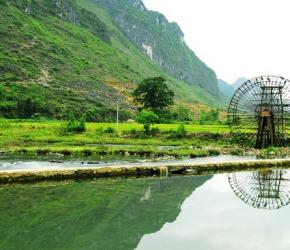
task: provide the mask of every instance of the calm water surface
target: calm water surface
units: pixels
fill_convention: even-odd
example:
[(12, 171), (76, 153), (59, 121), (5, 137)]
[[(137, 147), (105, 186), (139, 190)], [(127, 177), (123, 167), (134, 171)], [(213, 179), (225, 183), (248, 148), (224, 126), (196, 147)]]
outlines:
[(178, 177), (159, 179), (100, 180), (94, 181), (47, 183), (27, 185), (0, 186), (0, 249), (115, 249), (202, 249), (290, 249), (290, 209), (288, 205), (290, 198), (290, 172), (281, 170), (267, 171), (193, 177)]

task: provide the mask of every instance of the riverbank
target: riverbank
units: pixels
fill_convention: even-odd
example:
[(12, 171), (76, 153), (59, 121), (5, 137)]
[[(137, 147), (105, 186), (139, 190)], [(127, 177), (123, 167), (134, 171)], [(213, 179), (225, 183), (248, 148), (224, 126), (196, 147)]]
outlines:
[(127, 166), (119, 165), (121, 166), (93, 167), (71, 168), (39, 170), (34, 169), (20, 170), (12, 170), (0, 171), (0, 184), (17, 183), (27, 183), (45, 181), (57, 181), (73, 179), (77, 180), (80, 179), (92, 179), (110, 177), (135, 177), (158, 176), (183, 175), (198, 175), (211, 174), (225, 172), (243, 171), (260, 169), (283, 168), (290, 168), (290, 159), (272, 159), (270, 160), (251, 160), (230, 162), (210, 163), (173, 163), (167, 164), (163, 163), (157, 164), (148, 164), (141, 166), (137, 165)]

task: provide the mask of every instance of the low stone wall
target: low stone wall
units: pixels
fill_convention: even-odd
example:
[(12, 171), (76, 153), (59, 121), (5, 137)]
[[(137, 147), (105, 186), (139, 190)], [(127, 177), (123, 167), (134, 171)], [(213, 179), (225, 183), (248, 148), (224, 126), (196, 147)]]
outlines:
[(204, 163), (198, 164), (194, 163), (188, 164), (180, 164), (176, 163), (172, 164), (161, 164), (157, 166), (148, 164), (147, 166), (113, 167), (89, 168), (75, 168), (51, 170), (26, 170), (20, 171), (18, 170), (0, 171), (0, 184), (15, 183), (26, 183), (44, 181), (54, 181), (74, 179), (89, 179), (111, 177), (125, 177), (158, 176), (190, 174), (200, 175), (205, 174), (210, 174), (226, 172), (241, 171), (275, 168), (290, 168), (290, 159), (283, 160), (278, 159), (276, 160), (265, 160), (245, 161), (214, 163)]

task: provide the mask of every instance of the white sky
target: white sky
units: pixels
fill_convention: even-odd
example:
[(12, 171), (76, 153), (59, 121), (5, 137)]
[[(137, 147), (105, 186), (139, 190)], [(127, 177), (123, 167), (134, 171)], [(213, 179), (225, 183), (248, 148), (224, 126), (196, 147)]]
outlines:
[(290, 76), (290, 0), (143, 0), (147, 8), (161, 12), (171, 21), (175, 21), (179, 24), (185, 35), (185, 39), (188, 45), (197, 55), (202, 60), (209, 66), (214, 69), (218, 77), (231, 83), (240, 77), (245, 77), (250, 78), (262, 75), (280, 75), (286, 77)]

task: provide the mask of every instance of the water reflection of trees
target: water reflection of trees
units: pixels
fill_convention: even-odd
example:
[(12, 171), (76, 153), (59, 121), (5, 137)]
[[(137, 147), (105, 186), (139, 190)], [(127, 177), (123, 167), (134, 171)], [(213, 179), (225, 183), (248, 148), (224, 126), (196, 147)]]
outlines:
[(242, 200), (246, 203), (255, 208), (275, 210), (287, 205), (290, 203), (290, 172), (285, 170), (275, 169), (277, 170), (265, 170), (256, 172), (240, 173), (234, 173), (228, 175), (228, 180), (231, 187), (234, 193)]

